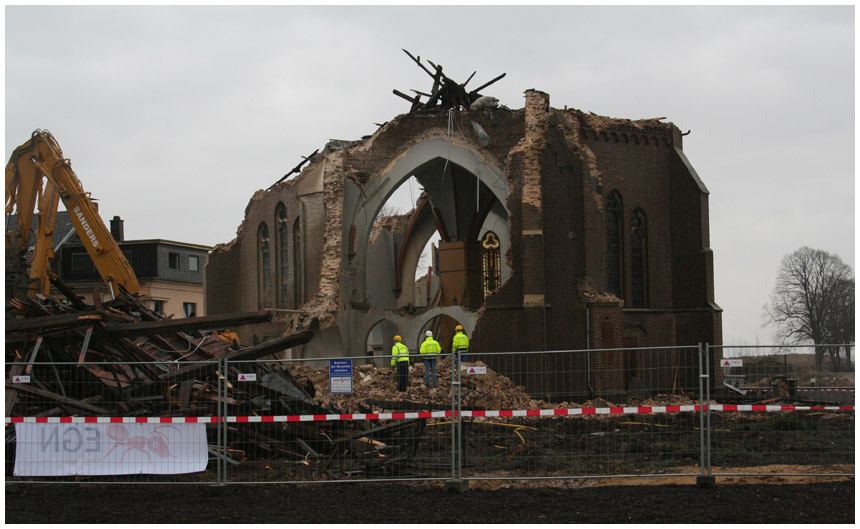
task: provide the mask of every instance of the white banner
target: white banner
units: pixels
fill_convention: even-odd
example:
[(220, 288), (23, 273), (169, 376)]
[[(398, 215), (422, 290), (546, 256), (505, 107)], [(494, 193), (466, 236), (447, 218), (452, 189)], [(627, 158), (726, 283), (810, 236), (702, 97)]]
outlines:
[(16, 452), (14, 476), (116, 475), (139, 474), (180, 474), (204, 471), (207, 465), (208, 453), (205, 424), (189, 423), (164, 424), (149, 423), (17, 423), (16, 428)]

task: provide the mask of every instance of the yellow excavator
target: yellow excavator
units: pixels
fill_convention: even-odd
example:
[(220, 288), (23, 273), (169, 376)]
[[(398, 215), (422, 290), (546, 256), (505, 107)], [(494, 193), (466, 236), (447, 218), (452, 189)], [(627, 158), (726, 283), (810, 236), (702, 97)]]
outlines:
[[(51, 244), (57, 216), (59, 200), (63, 201), (76, 232), (113, 297), (124, 291), (131, 294), (139, 294), (140, 286), (134, 271), (101, 218), (94, 203), (71, 168), (70, 161), (65, 158), (55, 138), (47, 130), (36, 130), (28, 141), (14, 150), (6, 167), (6, 262), (7, 302), (10, 295), (10, 280), (13, 296), (18, 297), (26, 292), (26, 296), (49, 295), (51, 274), (50, 261), (55, 257)], [(29, 248), (30, 235), (34, 215), (37, 219), (33, 256), (28, 273), (25, 258)], [(15, 228), (10, 230), (10, 219), (13, 214), (17, 215)]]

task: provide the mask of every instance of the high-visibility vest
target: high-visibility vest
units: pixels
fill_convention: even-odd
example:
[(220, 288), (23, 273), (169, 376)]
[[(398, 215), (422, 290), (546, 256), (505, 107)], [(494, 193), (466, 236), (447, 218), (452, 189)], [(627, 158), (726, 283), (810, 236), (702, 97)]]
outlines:
[(457, 351), (468, 351), (469, 347), (469, 340), (467, 336), (461, 331), (457, 332), (453, 338), (452, 345), (452, 350), (456, 352)]
[(401, 342), (396, 342), (392, 349), (392, 354), (391, 365), (395, 366), (397, 362), (409, 362), (409, 352), (407, 347)]
[(420, 352), (422, 355), (429, 354), (439, 354), (441, 351), (441, 346), (436, 340), (431, 337), (427, 337), (420, 347)]

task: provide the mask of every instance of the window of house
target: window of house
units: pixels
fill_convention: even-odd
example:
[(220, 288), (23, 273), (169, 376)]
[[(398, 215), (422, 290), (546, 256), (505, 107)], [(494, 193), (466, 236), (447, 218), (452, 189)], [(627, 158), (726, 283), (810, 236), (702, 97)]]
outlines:
[(633, 214), (630, 221), (631, 233), (630, 237), (632, 306), (638, 308), (647, 307), (647, 220), (643, 211), (637, 209)]
[(179, 254), (174, 252), (168, 252), (168, 266), (170, 269), (179, 270)]
[(73, 273), (88, 273), (94, 271), (94, 265), (88, 254), (84, 253), (74, 253), (71, 257), (71, 265)]
[(162, 300), (153, 300), (153, 311), (155, 312), (163, 315), (165, 312), (165, 302)]
[(199, 256), (194, 255), (190, 255), (188, 261), (188, 269), (191, 271), (198, 271), (199, 269)]
[(606, 218), (607, 290), (624, 300), (623, 291), (623, 218), (623, 207), (620, 194), (616, 191), (612, 191), (607, 198), (606, 207)]
[(186, 317), (196, 317), (196, 303), (187, 302), (183, 302), (183, 312)]
[(481, 240), (482, 248), (482, 262), (483, 292), (485, 297), (497, 290), (501, 283), (500, 243), (497, 236), (494, 232), (488, 231)]

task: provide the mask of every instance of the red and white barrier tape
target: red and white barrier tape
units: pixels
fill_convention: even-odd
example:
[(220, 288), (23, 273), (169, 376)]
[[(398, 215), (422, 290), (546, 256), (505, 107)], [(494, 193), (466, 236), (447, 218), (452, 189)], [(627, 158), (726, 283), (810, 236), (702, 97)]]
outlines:
[[(855, 388), (797, 388), (798, 393), (799, 392), (855, 392)], [(751, 392), (765, 392), (769, 393), (773, 392), (773, 388), (739, 388)]]
[[(212, 423), (316, 422), (346, 420), (376, 420), (430, 418), (448, 418), (456, 416), (455, 412), (446, 410), (442, 411), (348, 414), (287, 415), (273, 416), (179, 417), (6, 417), (5, 422), (10, 423)], [(683, 406), (658, 406), (550, 409), (528, 410), (462, 410), (462, 417), (533, 417), (626, 414), (650, 414), (700, 411), (700, 405), (685, 405)], [(710, 405), (710, 411), (735, 412), (815, 411), (854, 411), (854, 406), (804, 406), (782, 405), (717, 405)]]

